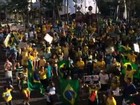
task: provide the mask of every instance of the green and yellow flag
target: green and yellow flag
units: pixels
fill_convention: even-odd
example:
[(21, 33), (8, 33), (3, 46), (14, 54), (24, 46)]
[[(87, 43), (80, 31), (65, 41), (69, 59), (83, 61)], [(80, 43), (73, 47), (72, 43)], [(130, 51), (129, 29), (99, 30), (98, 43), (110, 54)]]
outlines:
[(58, 62), (59, 73), (60, 77), (63, 77), (63, 71), (61, 69), (65, 67), (68, 68), (69, 66), (69, 61), (67, 60), (63, 60)]
[(45, 90), (43, 87), (43, 86), (40, 82), (36, 82), (36, 81), (34, 77), (33, 63), (31, 60), (28, 60), (28, 87), (30, 91), (39, 90), (41, 94), (44, 94)]
[(58, 64), (59, 69), (63, 68), (64, 66), (69, 67), (69, 61), (67, 60), (61, 60), (63, 61), (59, 61)]
[(78, 80), (72, 80), (60, 79), (60, 92), (61, 96), (60, 96), (62, 101), (64, 105), (78, 105), (79, 90), (80, 85)]
[(136, 70), (138, 72), (134, 74), (134, 77), (138, 79), (140, 79), (140, 70), (138, 68), (138, 64), (127, 61), (126, 61), (124, 62), (123, 63), (124, 69), (122, 69), (122, 74), (125, 75), (125, 72), (128, 65), (131, 65), (132, 69), (132, 70)]

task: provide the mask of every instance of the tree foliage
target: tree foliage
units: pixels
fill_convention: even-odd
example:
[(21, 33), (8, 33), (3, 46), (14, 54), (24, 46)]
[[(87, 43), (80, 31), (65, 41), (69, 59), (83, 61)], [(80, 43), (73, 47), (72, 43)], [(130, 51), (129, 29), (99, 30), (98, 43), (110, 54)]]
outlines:
[(7, 7), (10, 13), (11, 12), (12, 12), (16, 10), (18, 12), (23, 12), (27, 10), (28, 8), (28, 0), (12, 0), (7, 3)]

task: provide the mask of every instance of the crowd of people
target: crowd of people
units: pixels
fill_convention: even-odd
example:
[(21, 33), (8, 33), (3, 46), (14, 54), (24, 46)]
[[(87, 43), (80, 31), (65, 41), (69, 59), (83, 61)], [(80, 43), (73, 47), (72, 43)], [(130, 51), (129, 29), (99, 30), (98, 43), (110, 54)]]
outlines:
[[(12, 105), (12, 96), (10, 92), (13, 88), (13, 72), (16, 71), (17, 86), (24, 96), (24, 103), (29, 105), (30, 97), (30, 91), (28, 87), (28, 62), (29, 60), (33, 62), (34, 72), (36, 80), (40, 81), (49, 96), (56, 94), (55, 90), (54, 80), (60, 78), (60, 75), (67, 79), (78, 79), (81, 85), (81, 89), (88, 85), (89, 91), (89, 97), (86, 97), (89, 101), (88, 105), (99, 105), (104, 103), (104, 105), (122, 105), (117, 102), (121, 101), (123, 105), (134, 105), (136, 97), (138, 94), (138, 87), (140, 86), (140, 82), (139, 78), (135, 78), (135, 74), (139, 75), (140, 73), (139, 65), (140, 61), (140, 54), (134, 51), (133, 44), (135, 43), (139, 43), (140, 29), (140, 23), (138, 19), (133, 19), (129, 22), (122, 20), (114, 21), (108, 18), (102, 18), (98, 23), (94, 22), (91, 24), (87, 24), (83, 22), (78, 22), (74, 20), (70, 22), (60, 21), (61, 20), (53, 21), (47, 21), (42, 25), (31, 25), (30, 30), (20, 31), (10, 31), (9, 25), (0, 29), (0, 38), (6, 38), (10, 34), (10, 38), (6, 47), (1, 44), (1, 48), (5, 50), (5, 57), (6, 61), (4, 65), (5, 77), (9, 85), (4, 87), (3, 97), (7, 105)], [(87, 76), (92, 74), (93, 78), (93, 83), (86, 83), (84, 80), (84, 76)], [(53, 38), (53, 42), (49, 43), (43, 39), (47, 32)], [(46, 99), (49, 100), (47, 105), (54, 105), (53, 99)], [(68, 64), (65, 64), (60, 67), (59, 63), (60, 61), (68, 62)], [(103, 98), (100, 97), (98, 93), (105, 92)], [(137, 69), (133, 67), (133, 64), (137, 65)], [(124, 64), (124, 60), (129, 62), (125, 63)], [(47, 87), (51, 87), (49, 91)]]

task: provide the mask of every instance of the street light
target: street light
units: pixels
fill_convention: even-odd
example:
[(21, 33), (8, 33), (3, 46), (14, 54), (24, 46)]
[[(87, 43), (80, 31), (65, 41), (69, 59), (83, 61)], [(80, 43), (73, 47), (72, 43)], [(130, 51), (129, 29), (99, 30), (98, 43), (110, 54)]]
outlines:
[(92, 25), (92, 21), (91, 23), (92, 19), (92, 8), (93, 10), (92, 6), (90, 6), (88, 7), (89, 13), (88, 12), (89, 16), (89, 24)]

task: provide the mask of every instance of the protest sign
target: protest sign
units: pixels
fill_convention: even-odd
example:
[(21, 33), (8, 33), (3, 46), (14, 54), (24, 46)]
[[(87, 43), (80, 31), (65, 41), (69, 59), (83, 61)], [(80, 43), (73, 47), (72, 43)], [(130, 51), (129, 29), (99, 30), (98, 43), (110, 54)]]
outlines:
[(93, 76), (91, 75), (86, 75), (88, 76), (84, 76), (84, 83), (89, 84), (93, 84)]
[(139, 53), (140, 51), (140, 49), (138, 43), (134, 43), (133, 45), (134, 47), (134, 51)]
[(95, 80), (97, 85), (97, 81), (99, 81), (99, 76), (97, 75), (87, 75), (85, 76), (84, 77), (84, 83), (88, 84), (92, 84), (90, 85), (94, 84)]
[(48, 34), (46, 34), (44, 38), (44, 40), (45, 40), (49, 43), (51, 44), (53, 40), (53, 37)]

